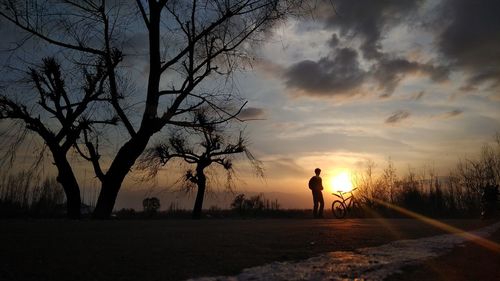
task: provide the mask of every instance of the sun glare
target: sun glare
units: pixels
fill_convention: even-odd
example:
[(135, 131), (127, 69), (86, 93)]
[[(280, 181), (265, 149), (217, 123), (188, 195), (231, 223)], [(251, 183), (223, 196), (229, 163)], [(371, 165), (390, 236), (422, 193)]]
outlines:
[(337, 191), (347, 192), (351, 190), (352, 190), (353, 186), (350, 178), (350, 174), (348, 172), (344, 171), (332, 178), (331, 183), (331, 188), (333, 192), (339, 192)]

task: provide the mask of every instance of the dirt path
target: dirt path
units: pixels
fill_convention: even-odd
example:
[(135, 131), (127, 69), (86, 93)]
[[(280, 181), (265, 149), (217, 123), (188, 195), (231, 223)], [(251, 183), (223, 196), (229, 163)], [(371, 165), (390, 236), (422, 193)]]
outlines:
[[(326, 252), (351, 250), (363, 247), (376, 246), (400, 239), (416, 238), (440, 234), (444, 232), (421, 222), (409, 219), (395, 219), (325, 220), (267, 219), (261, 220), (146, 221), (107, 221), (103, 222), (87, 221), (0, 221), (0, 280), (182, 280), (187, 278), (238, 274), (242, 269), (279, 261), (301, 260)], [(479, 228), (489, 223), (476, 220), (447, 220), (446, 223), (465, 229)]]

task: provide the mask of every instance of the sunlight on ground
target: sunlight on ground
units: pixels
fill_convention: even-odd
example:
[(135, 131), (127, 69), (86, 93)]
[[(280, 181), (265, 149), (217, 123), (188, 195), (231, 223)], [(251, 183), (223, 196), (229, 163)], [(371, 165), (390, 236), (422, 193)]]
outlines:
[[(375, 198), (371, 198), (376, 202), (381, 205), (385, 206), (407, 216), (418, 220), (454, 235), (459, 236), (484, 248), (496, 253), (500, 253), (500, 244), (468, 232), (463, 231), (463, 230), (444, 223), (435, 219), (428, 217), (412, 211), (389, 203)], [(496, 225), (500, 224), (498, 221)]]
[(483, 240), (500, 229), (500, 222), (473, 231), (439, 235), (415, 239), (398, 240), (380, 246), (359, 248), (354, 251), (337, 251), (324, 254), (301, 261), (292, 261), (276, 262), (245, 269), (238, 276), (227, 276), (207, 277), (189, 280), (204, 281), (261, 280), (351, 280), (384, 280), (389, 276), (400, 271), (404, 267), (421, 263), (426, 260), (440, 256), (451, 251), (454, 247), (461, 246), (470, 241), (468, 237), (476, 237)]
[(347, 192), (352, 190), (353, 186), (351, 179), (350, 173), (346, 171), (343, 171), (331, 178), (330, 182), (330, 186), (331, 192), (339, 192), (337, 191)]

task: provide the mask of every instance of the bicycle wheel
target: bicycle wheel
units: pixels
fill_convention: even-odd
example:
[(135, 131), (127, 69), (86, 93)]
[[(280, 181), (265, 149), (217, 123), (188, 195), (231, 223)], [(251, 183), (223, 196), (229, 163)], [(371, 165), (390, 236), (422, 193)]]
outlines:
[(346, 215), (346, 207), (344, 203), (338, 200), (335, 200), (332, 204), (332, 212), (335, 217), (340, 219), (345, 217)]

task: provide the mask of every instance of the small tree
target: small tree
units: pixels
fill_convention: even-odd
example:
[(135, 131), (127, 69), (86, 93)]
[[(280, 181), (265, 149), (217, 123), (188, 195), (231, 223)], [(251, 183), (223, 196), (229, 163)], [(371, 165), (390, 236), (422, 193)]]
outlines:
[[(141, 160), (141, 168), (150, 171), (150, 175), (155, 175), (161, 166), (165, 166), (172, 158), (179, 158), (195, 166), (193, 170), (186, 171), (184, 178), (186, 182), (195, 184), (197, 188), (197, 193), (192, 214), (193, 219), (200, 219), (204, 197), (207, 186), (207, 177), (205, 169), (214, 164), (224, 169), (227, 174), (228, 187), (230, 187), (233, 171), (233, 161), (237, 154), (244, 154), (256, 170), (259, 175), (263, 175), (261, 164), (250, 152), (247, 147), (246, 140), (241, 132), (235, 141), (231, 141), (223, 133), (222, 128), (212, 125), (205, 124), (205, 126), (192, 128), (183, 132), (179, 132), (175, 133), (168, 139), (168, 143), (161, 143), (150, 149), (148, 149), (145, 155)], [(196, 117), (201, 125), (205, 123), (205, 115), (200, 113)]]
[(160, 206), (160, 201), (159, 199), (155, 197), (150, 197), (152, 198), (145, 198), (142, 203), (143, 205), (144, 212), (149, 215), (152, 215), (156, 213), (159, 209), (161, 205)]
[(243, 212), (245, 205), (245, 194), (238, 194), (234, 199), (232, 203), (231, 204), (231, 209), (236, 210), (240, 215), (244, 213)]

